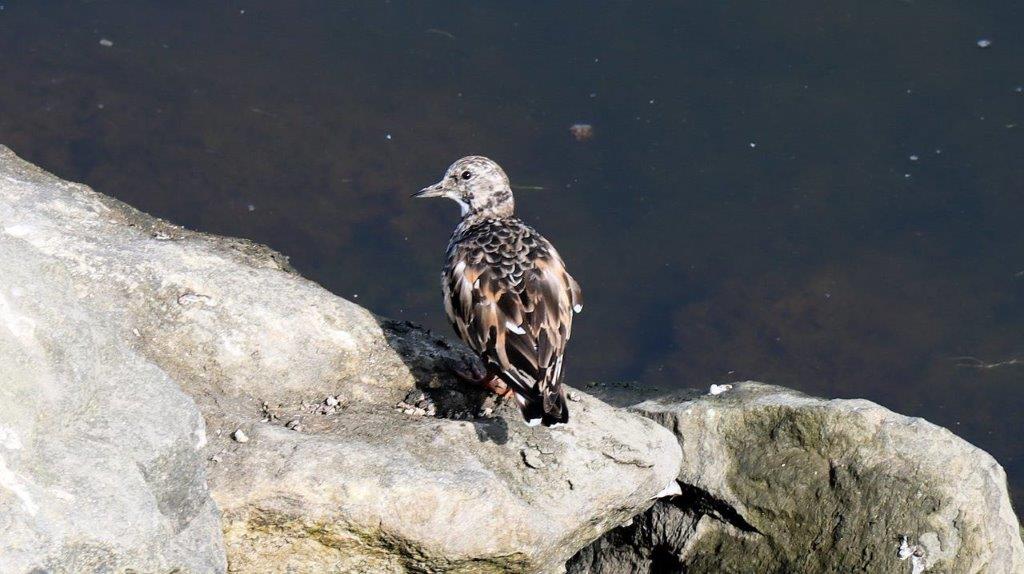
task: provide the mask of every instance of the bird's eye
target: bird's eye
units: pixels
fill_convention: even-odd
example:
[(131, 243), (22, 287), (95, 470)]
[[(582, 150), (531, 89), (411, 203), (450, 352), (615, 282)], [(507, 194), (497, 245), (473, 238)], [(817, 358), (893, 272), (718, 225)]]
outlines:
[(463, 180), (470, 180), (473, 174), (469, 171), (464, 171), (461, 175), (461, 176)]

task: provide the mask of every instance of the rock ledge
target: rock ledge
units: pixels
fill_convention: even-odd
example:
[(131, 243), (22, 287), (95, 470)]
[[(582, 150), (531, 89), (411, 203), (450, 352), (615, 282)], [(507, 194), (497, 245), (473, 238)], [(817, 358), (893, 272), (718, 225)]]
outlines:
[[(578, 554), (569, 564), (569, 573), (755, 572), (766, 573), (800, 572), (817, 573), (877, 572), (1024, 573), (1024, 552), (1018, 520), (1011, 507), (1004, 471), (991, 456), (948, 431), (919, 418), (904, 417), (867, 400), (823, 400), (778, 387), (748, 382), (716, 395), (693, 392), (678, 393), (634, 405), (631, 409), (674, 431), (685, 454), (679, 478), (683, 494), (662, 500), (628, 526), (617, 529)], [(608, 388), (599, 393), (613, 402), (630, 402), (630, 390)]]

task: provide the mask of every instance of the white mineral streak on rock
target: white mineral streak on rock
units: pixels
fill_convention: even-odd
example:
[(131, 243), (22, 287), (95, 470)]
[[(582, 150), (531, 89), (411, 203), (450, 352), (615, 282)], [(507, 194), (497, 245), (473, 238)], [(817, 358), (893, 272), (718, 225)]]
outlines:
[(682, 493), (681, 488), (679, 484), (676, 480), (672, 480), (662, 491), (655, 495), (655, 498), (660, 498), (680, 495)]
[(29, 492), (28, 486), (19, 476), (7, 467), (3, 456), (0, 456), (0, 488), (4, 489), (14, 494), (19, 500), (24, 511), (34, 517), (38, 511), (38, 506), (33, 500)]
[(16, 431), (12, 428), (0, 427), (0, 446), (10, 450), (17, 450), (23, 448), (21, 441)]
[(2, 293), (0, 293), (0, 325), (2, 325), (23, 344), (27, 346), (34, 346), (36, 323), (31, 319), (17, 312), (14, 307)]
[(20, 224), (12, 224), (4, 227), (4, 233), (13, 237), (20, 238), (27, 236), (32, 232), (31, 226)]
[(195, 449), (200, 450), (204, 448), (207, 444), (207, 440), (204, 426), (194, 430), (193, 433), (196, 438), (196, 442)]
[(903, 536), (898, 551), (898, 558), (902, 561), (911, 560), (911, 574), (923, 574), (926, 570), (927, 564), (923, 549), (916, 545), (912, 546), (908, 544), (907, 536)]

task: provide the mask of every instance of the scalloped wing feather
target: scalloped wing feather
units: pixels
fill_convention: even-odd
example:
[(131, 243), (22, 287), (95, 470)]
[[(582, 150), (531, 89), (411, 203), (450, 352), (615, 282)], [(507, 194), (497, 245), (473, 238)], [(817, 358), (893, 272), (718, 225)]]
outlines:
[[(568, 414), (561, 385), (563, 352), (571, 335), (573, 313), (582, 307), (580, 286), (568, 273), (560, 256), (548, 242), (524, 225), (520, 224), (523, 229), (504, 234), (508, 239), (496, 244), (492, 233), (485, 237), (470, 237), (452, 245), (442, 281), (446, 312), (457, 334), (512, 386), (518, 395), (525, 412), (531, 403), (542, 404), (545, 424), (565, 422)], [(528, 233), (533, 247), (523, 248), (524, 241), (516, 241)]]

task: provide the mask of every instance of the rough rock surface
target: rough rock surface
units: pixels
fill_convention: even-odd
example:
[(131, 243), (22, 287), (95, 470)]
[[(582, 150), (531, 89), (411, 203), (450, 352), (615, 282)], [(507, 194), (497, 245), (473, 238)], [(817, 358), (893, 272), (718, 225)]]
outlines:
[[(68, 433), (49, 443), (67, 453), (79, 442), (110, 435), (157, 458), (127, 470), (159, 486), (148, 502), (195, 541), (196, 551), (218, 545), (206, 526), (214, 510), (205, 502), (200, 468), (194, 480), (166, 476), (168, 469), (193, 467), (195, 447), (202, 444), (201, 422), (186, 397), (175, 395), (171, 380), (193, 399), (206, 419), (207, 482), (221, 512), (229, 572), (555, 572), (580, 548), (647, 507), (679, 471), (680, 449), (671, 433), (652, 422), (577, 392), (572, 425), (553, 429), (525, 427), (515, 409), (448, 377), (452, 362), (479, 368), (461, 350), (412, 325), (382, 320), (293, 273), (281, 255), (248, 242), (193, 233), (148, 216), (85, 187), (64, 182), (25, 163), (0, 146), (0, 295), (0, 343), (15, 367), (17, 407), (0, 407), (24, 447), (16, 457), (0, 447), (0, 508), (16, 508), (29, 517), (0, 530), (0, 541), (34, 551), (32, 528), (73, 529), (42, 505), (61, 505), (61, 490), (29, 491), (40, 508), (33, 522), (23, 499), (24, 485), (53, 474), (37, 462), (51, 453), (30, 432)], [(135, 540), (147, 539), (160, 516), (118, 500), (118, 521), (97, 508), (95, 524), (116, 524), (135, 530)], [(95, 394), (65, 404), (70, 383), (46, 391), (45, 382), (56, 377), (89, 387), (116, 388), (114, 396)], [(67, 479), (83, 491), (108, 486), (104, 474), (83, 461)], [(181, 535), (160, 540), (161, 564), (139, 566), (142, 571), (163, 570), (186, 544)], [(40, 337), (47, 312), (64, 331), (45, 330), (52, 344), (17, 343), (18, 337)], [(110, 469), (110, 488), (122, 488), (124, 467)], [(55, 359), (39, 367), (29, 358), (32, 352), (50, 352)], [(183, 571), (215, 571), (220, 566), (181, 562)], [(65, 554), (70, 562), (90, 555), (91, 547)], [(187, 450), (170, 438), (187, 434)], [(140, 447), (164, 440), (164, 450)], [(7, 278), (21, 272), (21, 285)]]
[[(0, 572), (15, 574), (34, 572), (163, 572), (200, 573), (223, 572), (226, 568), (219, 515), (207, 489), (203, 449), (206, 439), (203, 420), (193, 401), (135, 344), (124, 298), (112, 298), (108, 291), (80, 278), (79, 257), (88, 257), (89, 244), (78, 249), (60, 239), (62, 220), (41, 217), (47, 210), (76, 216), (87, 207), (79, 202), (82, 191), (44, 176), (17, 161), (0, 147)], [(87, 211), (82, 223), (88, 226), (96, 213)], [(31, 202), (38, 202), (39, 215), (30, 215)], [(49, 250), (68, 249), (60, 255)]]
[[(573, 574), (705, 572), (814, 573), (880, 572), (1024, 573), (1024, 553), (1018, 521), (1010, 505), (1004, 471), (991, 456), (942, 428), (921, 419), (899, 415), (866, 400), (821, 400), (783, 388), (753, 383), (739, 383), (721, 394), (681, 393), (637, 404), (632, 409), (675, 431), (685, 456), (679, 479), (682, 495), (662, 500), (628, 526), (614, 530), (573, 558), (568, 569)], [(612, 402), (628, 402), (629, 393), (606, 389), (602, 394)]]

